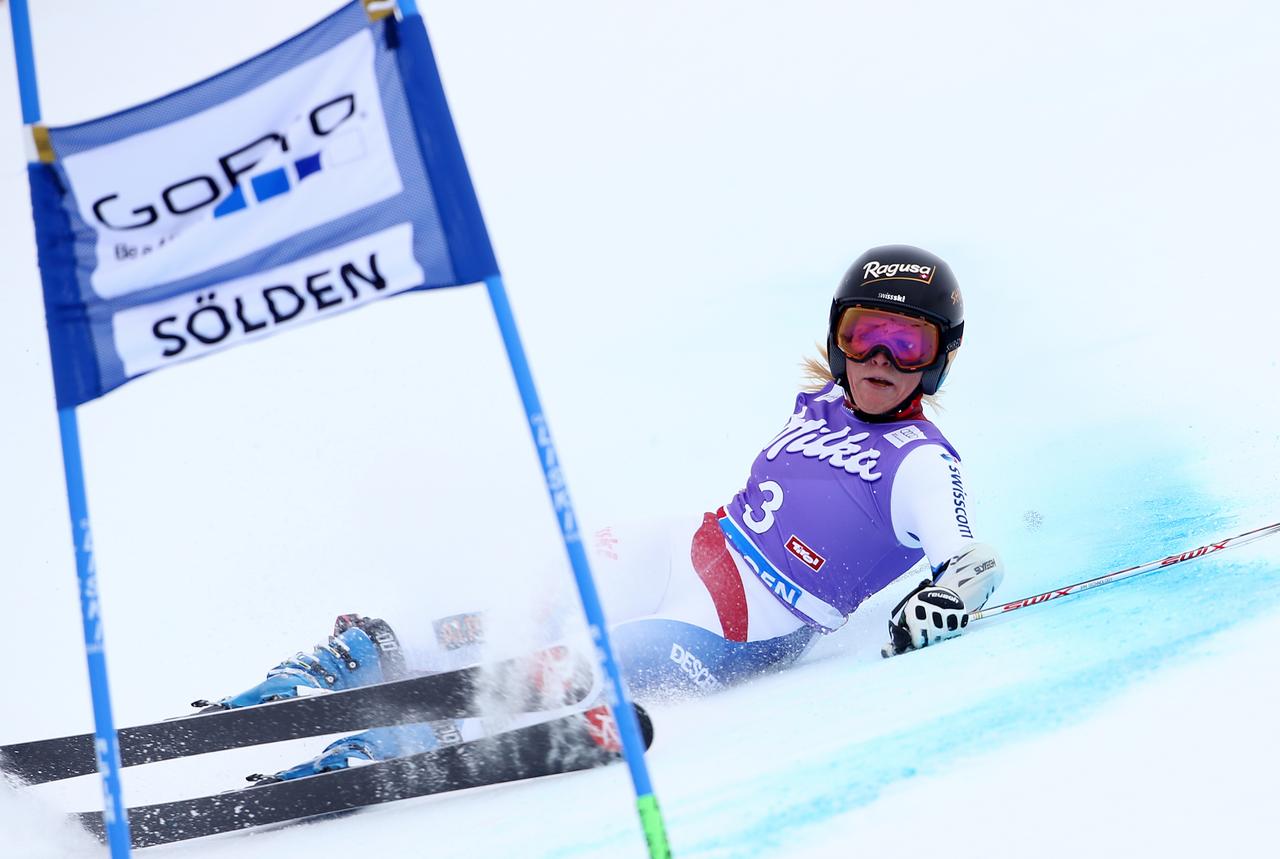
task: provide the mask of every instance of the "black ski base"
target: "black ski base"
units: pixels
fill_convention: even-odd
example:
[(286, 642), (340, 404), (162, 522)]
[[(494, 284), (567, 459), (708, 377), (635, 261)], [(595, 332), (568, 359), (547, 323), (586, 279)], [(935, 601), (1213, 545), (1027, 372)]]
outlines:
[[(133, 847), (140, 848), (262, 826), (342, 813), (374, 804), (592, 768), (620, 760), (620, 754), (598, 746), (581, 713), (479, 740), (420, 754), (289, 781), (279, 781), (205, 797), (128, 809)], [(79, 821), (100, 839), (105, 838), (101, 811), (77, 814)], [(653, 729), (647, 716), (638, 709), (648, 742)]]
[[(357, 732), (368, 728), (482, 716), (476, 693), (481, 683), (509, 671), (515, 676), (528, 675), (528, 661), (512, 660), (494, 665), (476, 667), (232, 710), (222, 710), (118, 730), (122, 766), (128, 767), (236, 748), (333, 733)], [(83, 734), (0, 746), (0, 771), (31, 785), (97, 772), (94, 734)], [(573, 694), (580, 699), (586, 687), (577, 687)], [(531, 700), (529, 710), (546, 705)], [(564, 704), (578, 703), (572, 694)]]

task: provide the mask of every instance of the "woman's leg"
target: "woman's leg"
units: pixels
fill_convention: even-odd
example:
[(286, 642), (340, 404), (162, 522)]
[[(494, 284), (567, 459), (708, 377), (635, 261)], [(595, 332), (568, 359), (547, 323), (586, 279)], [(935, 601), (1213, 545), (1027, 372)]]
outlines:
[[(812, 637), (810, 630), (763, 587), (724, 538), (712, 513), (641, 522), (624, 523), (597, 530), (589, 541), (594, 578), (624, 673), (636, 691), (706, 692), (721, 685), (788, 665), (802, 653)], [(270, 672), (267, 680), (239, 695), (220, 700), (219, 707), (238, 707), (295, 695), (297, 686), (337, 690), (412, 674), (448, 670), (481, 661), (486, 632), (481, 612), (432, 619), (410, 612), (408, 620), (388, 616), (386, 621), (345, 615), (339, 621), (333, 637), (310, 653), (299, 653)], [(546, 645), (562, 636), (548, 633)]]
[[(705, 694), (726, 685), (791, 665), (807, 648), (815, 633), (778, 602), (758, 581), (725, 540), (713, 514), (668, 521), (664, 528), (647, 532), (642, 551), (630, 546), (622, 537), (602, 568), (601, 580), (612, 639), (632, 693), (641, 698)], [(660, 591), (653, 584), (666, 579)], [(630, 563), (633, 552), (638, 563)]]

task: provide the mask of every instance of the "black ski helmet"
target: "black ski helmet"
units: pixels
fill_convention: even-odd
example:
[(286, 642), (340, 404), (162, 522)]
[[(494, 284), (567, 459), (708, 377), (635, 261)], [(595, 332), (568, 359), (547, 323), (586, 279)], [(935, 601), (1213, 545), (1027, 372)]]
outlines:
[(834, 295), (829, 316), (828, 337), (828, 356), (832, 375), (851, 398), (845, 365), (845, 356), (837, 345), (836, 327), (845, 309), (857, 305), (879, 308), (926, 319), (938, 325), (941, 333), (939, 354), (935, 362), (922, 371), (920, 387), (923, 394), (934, 394), (941, 385), (961, 343), (963, 331), (963, 299), (956, 279), (949, 266), (940, 258), (922, 249), (906, 245), (888, 245), (870, 249), (856, 260), (845, 274)]

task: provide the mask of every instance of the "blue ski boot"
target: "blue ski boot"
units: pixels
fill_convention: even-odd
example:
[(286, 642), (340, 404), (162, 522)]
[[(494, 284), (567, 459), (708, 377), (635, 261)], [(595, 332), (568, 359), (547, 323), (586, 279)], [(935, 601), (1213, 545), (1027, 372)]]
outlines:
[(316, 758), (271, 775), (255, 774), (247, 776), (247, 780), (260, 784), (270, 784), (348, 768), (352, 761), (365, 762), (381, 761), (434, 750), (444, 745), (452, 745), (462, 740), (454, 722), (412, 724), (377, 728), (337, 740), (330, 744)]
[(300, 689), (336, 691), (397, 679), (405, 675), (404, 658), (394, 633), (384, 621), (346, 613), (336, 619), (333, 633), (326, 642), (316, 646), (311, 653), (300, 652), (271, 669), (264, 681), (241, 693), (212, 702), (203, 699), (192, 703), (203, 712), (237, 708), (297, 697)]

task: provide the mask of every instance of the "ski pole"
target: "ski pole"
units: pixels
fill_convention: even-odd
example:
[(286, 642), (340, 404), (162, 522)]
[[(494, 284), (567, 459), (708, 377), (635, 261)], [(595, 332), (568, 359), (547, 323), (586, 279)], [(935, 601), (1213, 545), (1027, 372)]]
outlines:
[(1280, 522), (1201, 546), (1191, 550), (1113, 572), (1079, 583), (1055, 589), (1030, 597), (987, 608), (970, 614), (970, 623), (1000, 615), (1016, 610), (1043, 603), (1062, 597), (1162, 569), (1182, 562), (1196, 559), (1229, 548), (1241, 546), (1280, 532)]

